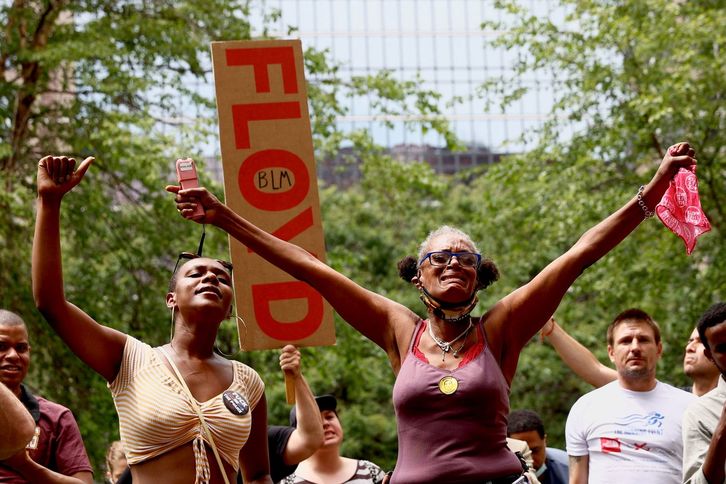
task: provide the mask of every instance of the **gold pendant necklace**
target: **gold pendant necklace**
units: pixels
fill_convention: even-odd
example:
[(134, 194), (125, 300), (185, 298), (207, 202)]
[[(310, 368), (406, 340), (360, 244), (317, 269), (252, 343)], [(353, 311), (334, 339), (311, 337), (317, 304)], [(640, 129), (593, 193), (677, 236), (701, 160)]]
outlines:
[(446, 395), (450, 395), (456, 392), (458, 388), (459, 384), (458, 380), (452, 376), (444, 376), (439, 382), (439, 388), (442, 393)]

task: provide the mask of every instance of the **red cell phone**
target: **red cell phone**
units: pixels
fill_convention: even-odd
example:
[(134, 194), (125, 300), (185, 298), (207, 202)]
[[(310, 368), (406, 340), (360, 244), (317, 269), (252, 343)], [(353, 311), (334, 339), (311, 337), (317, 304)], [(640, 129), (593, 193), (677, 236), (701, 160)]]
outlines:
[[(195, 162), (190, 158), (185, 159), (176, 159), (176, 167), (178, 182), (182, 189), (196, 188), (199, 187), (197, 172)], [(192, 216), (204, 216), (205, 214), (203, 207), (198, 203)]]

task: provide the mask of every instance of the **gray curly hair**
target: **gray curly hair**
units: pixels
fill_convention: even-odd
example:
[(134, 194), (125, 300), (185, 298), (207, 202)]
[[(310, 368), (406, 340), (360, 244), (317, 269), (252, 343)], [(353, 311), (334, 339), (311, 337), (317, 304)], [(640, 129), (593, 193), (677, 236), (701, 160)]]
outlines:
[(472, 251), (480, 254), (480, 251), (469, 235), (455, 227), (447, 225), (443, 225), (431, 231), (419, 246), (417, 263), (429, 252), (431, 241), (439, 236), (447, 234), (452, 234), (460, 238), (471, 247)]

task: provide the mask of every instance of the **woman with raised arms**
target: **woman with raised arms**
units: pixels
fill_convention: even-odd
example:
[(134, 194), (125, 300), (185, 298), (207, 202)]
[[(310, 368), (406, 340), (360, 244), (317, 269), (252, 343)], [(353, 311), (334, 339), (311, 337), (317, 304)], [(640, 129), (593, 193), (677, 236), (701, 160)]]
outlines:
[(46, 156), (39, 161), (37, 179), (38, 196), (32, 267), (33, 293), (37, 306), (52, 327), (79, 358), (108, 381), (119, 416), (120, 432), (135, 484), (234, 483), (239, 469), (246, 483), (270, 483), (267, 444), (267, 411), (263, 382), (254, 370), (239, 362), (227, 360), (214, 352), (214, 343), (220, 323), (230, 315), (233, 296), (230, 263), (187, 253), (180, 254), (165, 298), (174, 326), (174, 335), (168, 344), (154, 348), (128, 335), (97, 322), (65, 297), (61, 263), (60, 212), (62, 198), (81, 181), (93, 160), (89, 156), (75, 170), (75, 159), (67, 157)]
[[(395, 484), (432, 482), (441, 483), (511, 483), (520, 480), (522, 467), (516, 456), (507, 449), (506, 425), (509, 408), (508, 394), (522, 348), (553, 314), (567, 290), (584, 270), (605, 255), (635, 229), (660, 200), (678, 169), (695, 165), (694, 152), (687, 143), (680, 143), (669, 150), (651, 181), (620, 209), (589, 230), (567, 251), (548, 265), (529, 282), (501, 299), (479, 319), (469, 316), (477, 301), (477, 292), (495, 280), (499, 275), (492, 262), (483, 258), (471, 238), (459, 230), (445, 226), (434, 231), (421, 243), (418, 258), (406, 258), (399, 266), (400, 275), (417, 287), (429, 314), (425, 321), (407, 307), (362, 287), (322, 262), (300, 247), (272, 236), (236, 214), (203, 188), (182, 190), (174, 185), (166, 188), (175, 195), (177, 208), (183, 217), (219, 227), (274, 265), (319, 291), (343, 319), (385, 351), (396, 377), (393, 393), (398, 429), (398, 460), (391, 482)], [(200, 204), (205, 214), (196, 216), (192, 213)]]

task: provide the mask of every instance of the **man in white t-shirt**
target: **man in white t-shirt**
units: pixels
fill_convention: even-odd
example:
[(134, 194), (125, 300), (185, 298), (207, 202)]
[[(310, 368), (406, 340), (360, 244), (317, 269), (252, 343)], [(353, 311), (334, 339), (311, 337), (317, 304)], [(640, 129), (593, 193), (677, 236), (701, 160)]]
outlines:
[(630, 309), (618, 315), (607, 329), (608, 353), (618, 372), (618, 379), (581, 397), (571, 409), (566, 425), (566, 441), (570, 464), (570, 484), (680, 484), (683, 448), (681, 437), (681, 420), (686, 407), (695, 397), (689, 393), (658, 381), (656, 377), (656, 364), (662, 353), (660, 331), (656, 322), (644, 310)]

